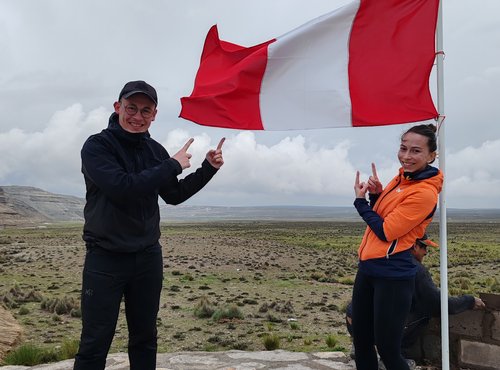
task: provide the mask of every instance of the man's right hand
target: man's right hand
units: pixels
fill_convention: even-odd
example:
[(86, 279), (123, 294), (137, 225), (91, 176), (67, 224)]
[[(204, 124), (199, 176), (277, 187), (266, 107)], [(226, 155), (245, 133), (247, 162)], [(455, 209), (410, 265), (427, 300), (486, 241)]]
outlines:
[(485, 304), (482, 300), (481, 298), (475, 297), (474, 298), (474, 304), (473, 308), (474, 310), (483, 309), (485, 308)]
[(178, 161), (181, 166), (183, 170), (190, 167), (191, 166), (190, 162), (190, 158), (193, 156), (191, 154), (187, 152), (187, 151), (194, 140), (194, 138), (190, 138), (186, 143), (172, 158)]

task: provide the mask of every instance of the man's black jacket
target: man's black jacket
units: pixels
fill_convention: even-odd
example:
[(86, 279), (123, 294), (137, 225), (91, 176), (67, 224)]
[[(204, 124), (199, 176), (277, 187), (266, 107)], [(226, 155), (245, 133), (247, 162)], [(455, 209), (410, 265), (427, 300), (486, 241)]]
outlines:
[(118, 122), (118, 115), (114, 113), (110, 116), (108, 128), (99, 133), (89, 137), (81, 149), (82, 169), (86, 186), (86, 204), (84, 210), (85, 221), (83, 238), (88, 245), (95, 245), (115, 252), (135, 252), (156, 244), (160, 236), (160, 215), (158, 201), (158, 195), (168, 204), (179, 204), (186, 200), (203, 188), (217, 171), (206, 159), (199, 169), (180, 180), (176, 178), (182, 171), (180, 164), (168, 154), (166, 150), (147, 133), (132, 134), (122, 129)]
[[(436, 317), (440, 316), (441, 310), (441, 304), (440, 291), (434, 283), (428, 270), (419, 262), (414, 257), (414, 261), (417, 265), (417, 273), (415, 277), (415, 288), (412, 301), (412, 305), (407, 323), (409, 327), (422, 321), (428, 322), (431, 317)], [(449, 314), (457, 314), (470, 309), (474, 308), (474, 297), (470, 295), (463, 295), (459, 296), (448, 296), (448, 310)]]

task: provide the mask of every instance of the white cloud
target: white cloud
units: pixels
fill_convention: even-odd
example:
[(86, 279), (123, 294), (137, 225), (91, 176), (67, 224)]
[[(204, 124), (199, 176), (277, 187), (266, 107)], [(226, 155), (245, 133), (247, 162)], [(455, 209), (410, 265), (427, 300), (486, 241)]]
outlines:
[(500, 153), (500, 140), (488, 141), (477, 147), (467, 147), (455, 153), (447, 154), (447, 193), (451, 196), (456, 199), (456, 203), (465, 205), (472, 202), (476, 207), (493, 208), (498, 208), (500, 196), (500, 161), (498, 161), (498, 153)]
[(287, 137), (274, 145), (268, 146), (256, 143), (254, 134), (250, 132), (243, 132), (228, 140), (224, 153), (225, 157), (225, 164), (218, 183), (229, 189), (233, 188), (251, 194), (272, 193), (278, 196), (285, 194), (290, 195), (310, 194), (327, 196), (345, 194), (345, 188), (350, 193), (352, 192), (351, 179), (346, 181), (346, 174), (354, 174), (354, 170), (347, 159), (349, 143), (345, 141), (333, 148), (319, 147), (313, 143), (307, 143), (303, 136)]
[[(230, 197), (239, 194), (247, 194), (240, 202), (248, 204), (249, 199), (258, 204), (266, 203), (254, 197), (268, 198), (264, 194), (270, 194), (277, 199), (283, 196), (288, 196), (295, 198), (300, 195), (327, 196), (351, 195), (354, 176), (355, 171), (347, 158), (350, 145), (349, 141), (344, 141), (332, 148), (321, 146), (308, 142), (302, 135), (290, 136), (284, 138), (274, 145), (269, 145), (258, 144), (254, 132), (240, 132), (226, 138), (223, 149), (225, 163), (221, 170), (208, 186), (211, 192), (220, 192)], [(192, 170), (198, 167), (204, 158), (207, 151), (216, 147), (220, 138), (213, 140), (205, 133), (194, 137), (194, 141), (189, 151), (193, 156), (192, 161)], [(177, 129), (170, 132), (162, 142), (172, 156), (181, 148), (191, 136), (186, 130)]]
[(56, 112), (41, 132), (28, 132), (16, 128), (0, 133), (0, 155), (3, 159), (0, 166), (0, 181), (4, 184), (27, 185), (36, 186), (48, 190), (74, 194), (80, 192), (83, 188), (80, 171), (80, 149), (84, 141), (90, 134), (98, 132), (106, 121), (108, 113), (102, 108), (94, 110), (87, 114), (83, 112), (81, 105), (75, 104), (62, 111)]

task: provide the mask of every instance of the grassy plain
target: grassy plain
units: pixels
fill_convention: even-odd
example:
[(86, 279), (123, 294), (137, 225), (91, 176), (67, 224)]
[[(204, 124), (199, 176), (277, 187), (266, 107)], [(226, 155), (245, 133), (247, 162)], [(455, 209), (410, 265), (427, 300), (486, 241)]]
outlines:
[[(164, 250), (164, 284), (158, 321), (159, 352), (189, 350), (264, 350), (266, 340), (279, 338), (279, 348), (296, 351), (348, 350), (349, 342), (344, 325), (343, 310), (350, 297), (357, 262), (356, 251), (365, 226), (361, 223), (349, 222), (257, 222), (235, 222), (177, 223), (162, 226), (161, 242)], [(48, 347), (60, 346), (65, 340), (78, 340), (81, 326), (77, 308), (58, 311), (51, 302), (59, 301), (78, 306), (85, 249), (81, 236), (81, 225), (51, 225), (41, 228), (9, 228), (0, 230), (0, 301), (9, 308), (24, 329), (24, 341)], [(457, 223), (448, 223), (448, 247), (449, 287), (452, 294), (491, 292), (500, 293), (500, 228), (498, 223)], [(127, 332), (123, 307), (111, 352), (126, 351)], [(195, 309), (208, 308), (220, 313), (231, 309), (239, 314), (239, 318), (216, 320), (195, 315)], [(437, 283), (439, 280), (439, 250), (432, 250), (426, 261)], [(432, 223), (429, 232), (432, 238), (438, 241), (438, 224)]]

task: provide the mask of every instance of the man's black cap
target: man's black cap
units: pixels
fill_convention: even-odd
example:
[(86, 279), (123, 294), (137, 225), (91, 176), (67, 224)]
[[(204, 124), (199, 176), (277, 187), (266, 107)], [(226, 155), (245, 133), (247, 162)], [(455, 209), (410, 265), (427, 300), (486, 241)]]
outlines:
[(436, 248), (440, 246), (429, 238), (427, 234), (424, 234), (423, 237), (419, 238), (416, 239), (417, 242), (426, 247), (429, 246), (436, 247)]
[(137, 81), (131, 81), (126, 83), (120, 93), (118, 100), (122, 98), (127, 98), (135, 94), (140, 93), (147, 95), (157, 106), (158, 100), (156, 90), (152, 86), (148, 84), (144, 81), (139, 80)]

